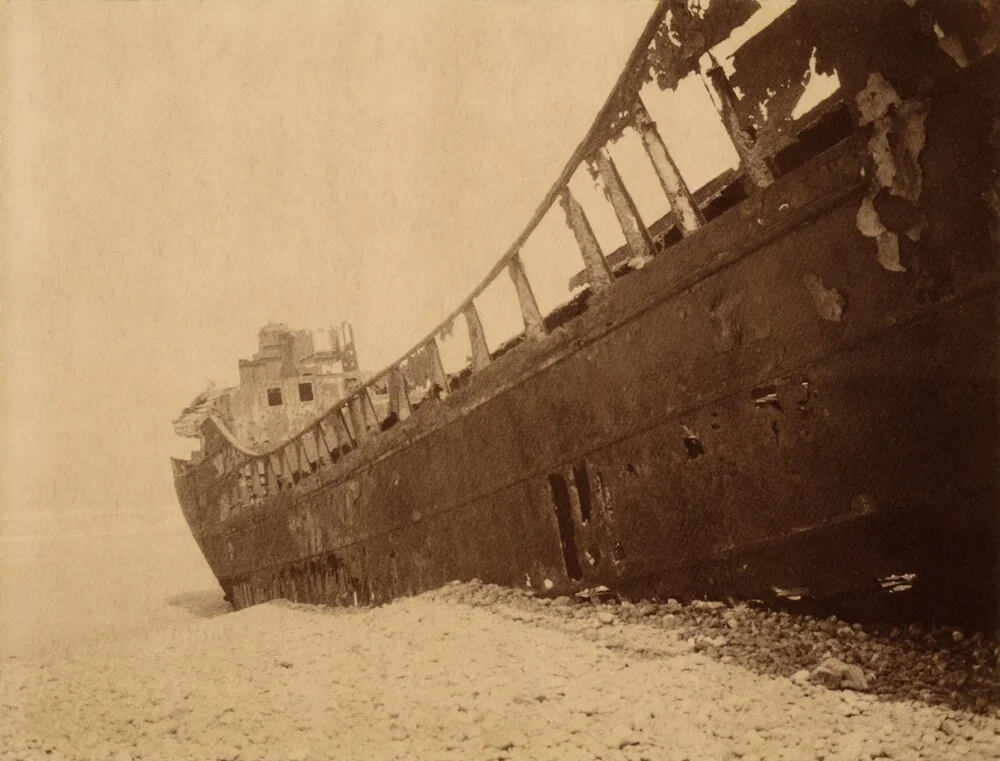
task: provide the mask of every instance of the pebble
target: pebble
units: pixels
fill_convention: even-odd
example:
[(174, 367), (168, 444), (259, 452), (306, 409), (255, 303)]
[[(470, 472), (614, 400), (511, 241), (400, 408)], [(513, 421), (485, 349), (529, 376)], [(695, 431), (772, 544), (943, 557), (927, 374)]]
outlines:
[(802, 669), (798, 671), (792, 675), (791, 679), (795, 684), (803, 685), (808, 683), (811, 675), (809, 670)]

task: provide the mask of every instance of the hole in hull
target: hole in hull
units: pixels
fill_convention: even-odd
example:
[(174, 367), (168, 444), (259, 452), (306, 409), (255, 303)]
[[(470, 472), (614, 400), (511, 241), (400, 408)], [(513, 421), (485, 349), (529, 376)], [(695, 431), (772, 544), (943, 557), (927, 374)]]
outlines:
[(683, 442), (689, 458), (694, 459), (704, 454), (704, 447), (700, 439), (695, 436), (685, 436)]
[(572, 518), (570, 497), (565, 478), (559, 473), (549, 474), (549, 482), (552, 499), (556, 515), (561, 547), (567, 574), (571, 580), (577, 581), (582, 578), (582, 572), (578, 558)]
[(776, 386), (771, 385), (767, 386), (756, 387), (751, 390), (751, 397), (755, 406), (759, 409), (766, 407), (771, 407), (780, 412), (782, 408), (778, 399)]
[(581, 462), (573, 466), (573, 474), (579, 499), (581, 518), (582, 523), (585, 524), (589, 523), (591, 512), (591, 492), (588, 472), (586, 462)]

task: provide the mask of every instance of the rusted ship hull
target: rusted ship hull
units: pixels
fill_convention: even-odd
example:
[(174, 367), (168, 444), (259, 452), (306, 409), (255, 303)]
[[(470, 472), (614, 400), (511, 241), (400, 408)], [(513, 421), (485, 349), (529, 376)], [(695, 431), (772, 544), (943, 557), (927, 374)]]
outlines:
[[(926, 220), (918, 245), (903, 242), (897, 268), (887, 266), (859, 216), (871, 189), (874, 160), (870, 130), (862, 129), (783, 177), (590, 299), (583, 314), (473, 372), (465, 386), (309, 473), (287, 488), (271, 488), (262, 469), (259, 500), (220, 511), (221, 494), (233, 492), (232, 466), (245, 462), (214, 422), (206, 423), (206, 452), (200, 464), (175, 464), (177, 494), (197, 540), (231, 602), (238, 608), (278, 597), (340, 605), (378, 603), (469, 577), (561, 595), (604, 585), (626, 595), (741, 597), (774, 600), (790, 589), (801, 600), (840, 601), (859, 615), (919, 615), (979, 624), (996, 622), (1000, 547), (997, 239), (989, 198), (996, 193), (1000, 66), (989, 56), (951, 76), (927, 98), (919, 207)], [(911, 593), (890, 596), (879, 581), (900, 574), (914, 574)]]

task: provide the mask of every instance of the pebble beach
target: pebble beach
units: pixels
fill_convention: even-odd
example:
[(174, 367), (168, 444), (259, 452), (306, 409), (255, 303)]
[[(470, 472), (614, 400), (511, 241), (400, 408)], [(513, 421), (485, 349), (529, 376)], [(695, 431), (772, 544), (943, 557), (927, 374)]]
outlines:
[(228, 761), (260, 759), (492, 759), (739, 760), (994, 759), (1000, 757), (1000, 686), (996, 666), (1000, 642), (951, 630), (877, 629), (711, 601), (630, 603), (612, 599), (540, 599), (527, 591), (506, 589), (472, 580), (375, 608), (340, 609), (276, 601), (233, 613), (216, 589), (175, 594), (155, 626), (34, 651), (4, 653), (0, 681), (0, 758), (21, 761), (40, 759), (186, 759)]

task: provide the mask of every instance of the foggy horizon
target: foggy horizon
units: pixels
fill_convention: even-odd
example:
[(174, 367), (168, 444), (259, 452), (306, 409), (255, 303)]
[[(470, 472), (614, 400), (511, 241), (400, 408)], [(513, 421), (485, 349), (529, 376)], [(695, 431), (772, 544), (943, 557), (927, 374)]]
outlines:
[[(176, 510), (168, 456), (185, 456), (196, 444), (175, 437), (170, 422), (210, 378), (220, 387), (235, 383), (237, 358), (253, 355), (258, 328), (271, 319), (306, 329), (345, 320), (353, 322), (364, 369), (377, 371), (425, 334), (459, 302), (514, 239), (598, 110), (654, 3), (608, 6), (512, 5), (271, 5), (187, 4), (16, 5), (4, 8), (8, 95), (4, 150), (8, 194), (6, 236), (4, 512), (3, 527), (18, 513), (96, 509), (118, 512)], [(455, 40), (478, 51), (468, 57)]]
[[(293, 14), (270, 6), (198, 5), (13, 6), (7, 9), (9, 108), (4, 153), (9, 185), (18, 189), (8, 205), (5, 341), (8, 347), (4, 519), (97, 504), (113, 513), (174, 510), (169, 456), (187, 457), (197, 444), (174, 436), (170, 422), (205, 385), (237, 385), (237, 359), (253, 356), (258, 329), (270, 320), (308, 329), (351, 321), (363, 370), (378, 371), (420, 340), (462, 301), (519, 234), (606, 98), (654, 3), (572, 5), (297, 5)], [(648, 84), (643, 94), (691, 185), (697, 187), (738, 161), (701, 82), (689, 77), (673, 93)], [(543, 311), (569, 299), (568, 278), (583, 266), (568, 229), (552, 212), (524, 247), (523, 258)], [(647, 224), (669, 209), (635, 133), (611, 146)], [(612, 210), (583, 168), (572, 183), (607, 254), (624, 241)], [(491, 348), (519, 330), (519, 315), (500, 285), (483, 293), (481, 313)], [(746, 28), (760, 27), (790, 5), (769, 3)], [(463, 40), (477, 55), (457, 52), (452, 40)]]

